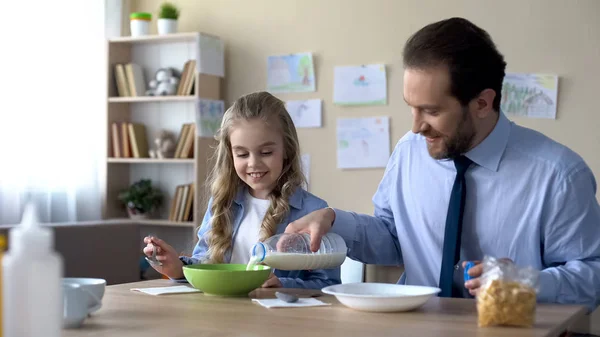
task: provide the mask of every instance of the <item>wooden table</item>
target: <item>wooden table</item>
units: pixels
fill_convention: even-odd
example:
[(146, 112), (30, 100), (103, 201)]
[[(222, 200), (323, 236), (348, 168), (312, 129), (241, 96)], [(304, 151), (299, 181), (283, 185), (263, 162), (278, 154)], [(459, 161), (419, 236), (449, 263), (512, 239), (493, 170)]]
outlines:
[[(478, 328), (475, 301), (467, 299), (449, 299), (434, 297), (417, 311), (398, 313), (373, 313), (357, 311), (341, 305), (334, 297), (326, 295), (317, 298), (332, 306), (301, 308), (265, 308), (247, 298), (231, 298), (210, 296), (199, 293), (154, 296), (129, 290), (135, 288), (166, 286), (174, 284), (166, 279), (108, 286), (106, 290), (102, 308), (86, 320), (82, 329), (64, 330), (64, 337), (105, 336), (132, 337), (166, 336), (170, 337), (229, 336), (335, 337), (340, 336), (490, 336), (557, 336), (568, 328), (571, 324), (585, 315), (585, 308), (580, 306), (538, 305), (536, 323), (532, 329), (506, 327)], [(274, 290), (262, 289), (251, 296), (259, 298), (274, 298)], [(310, 297), (313, 290), (302, 294)]]

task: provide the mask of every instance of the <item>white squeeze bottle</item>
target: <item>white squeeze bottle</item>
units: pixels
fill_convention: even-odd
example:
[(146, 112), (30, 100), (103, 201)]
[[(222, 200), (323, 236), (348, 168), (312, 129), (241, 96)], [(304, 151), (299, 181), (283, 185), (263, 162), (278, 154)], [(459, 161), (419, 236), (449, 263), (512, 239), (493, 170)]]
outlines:
[(63, 305), (62, 289), (63, 263), (62, 259), (54, 250), (54, 235), (51, 229), (40, 225), (34, 203), (30, 203), (26, 206), (20, 225), (10, 231), (8, 240), (9, 248), (2, 260), (3, 292), (3, 327), (4, 337), (60, 337), (62, 333)]
[(347, 247), (342, 237), (334, 233), (329, 233), (322, 237), (320, 248), (317, 252), (310, 251), (310, 236), (307, 234), (285, 233), (276, 235), (254, 245), (251, 254), (251, 263), (263, 263), (272, 268), (282, 270), (301, 270), (330, 269), (338, 267), (344, 262), (347, 252)]

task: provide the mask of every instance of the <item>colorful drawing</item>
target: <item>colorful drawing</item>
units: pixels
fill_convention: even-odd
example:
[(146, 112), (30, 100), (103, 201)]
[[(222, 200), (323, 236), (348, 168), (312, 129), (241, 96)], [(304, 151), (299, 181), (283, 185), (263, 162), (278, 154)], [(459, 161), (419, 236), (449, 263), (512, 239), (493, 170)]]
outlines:
[(390, 151), (389, 136), (389, 117), (372, 117), (370, 118), (339, 118), (337, 124), (337, 162), (338, 168), (346, 169), (359, 168), (368, 168), (385, 167), (389, 158)]
[(269, 56), (267, 62), (267, 90), (274, 93), (295, 92), (311, 92), (316, 90), (314, 72), (313, 58), (311, 53), (301, 53), (296, 54), (273, 56)]
[(292, 119), (296, 128), (316, 128), (322, 126), (322, 101), (319, 99), (313, 99), (309, 100), (287, 101), (286, 108)]
[(343, 105), (383, 105), (387, 104), (387, 86), (385, 65), (381, 64), (374, 64), (370, 65), (336, 67), (334, 73), (334, 104)]
[(210, 100), (200, 99), (198, 102), (198, 107), (196, 110), (196, 129), (198, 132), (198, 136), (203, 137), (214, 137), (220, 126), (224, 112), (224, 102), (219, 100)]
[(505, 77), (502, 89), (501, 110), (505, 113), (509, 115), (534, 118), (556, 118), (557, 102), (558, 76), (545, 74), (535, 74), (507, 73)]

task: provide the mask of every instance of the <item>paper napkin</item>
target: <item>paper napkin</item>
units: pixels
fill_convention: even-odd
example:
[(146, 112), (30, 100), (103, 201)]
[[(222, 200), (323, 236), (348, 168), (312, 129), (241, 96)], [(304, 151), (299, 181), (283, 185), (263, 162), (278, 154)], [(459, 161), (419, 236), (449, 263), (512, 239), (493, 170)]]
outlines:
[(179, 286), (158, 287), (146, 288), (132, 288), (131, 291), (136, 291), (152, 295), (178, 294), (183, 293), (189, 293), (200, 292), (200, 290), (184, 285)]
[(252, 299), (252, 301), (258, 303), (264, 307), (269, 308), (296, 307), (300, 307), (323, 306), (327, 306), (331, 303), (326, 303), (314, 298), (300, 298), (297, 302), (291, 303), (286, 302), (279, 299)]

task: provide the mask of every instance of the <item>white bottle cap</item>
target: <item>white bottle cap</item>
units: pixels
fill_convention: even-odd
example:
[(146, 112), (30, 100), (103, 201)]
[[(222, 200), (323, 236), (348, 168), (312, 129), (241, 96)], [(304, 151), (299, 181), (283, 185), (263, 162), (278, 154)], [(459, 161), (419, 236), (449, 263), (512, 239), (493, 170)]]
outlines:
[(40, 225), (40, 223), (35, 204), (33, 202), (29, 202), (25, 207), (20, 225), (10, 231), (9, 236), (9, 250), (26, 250), (32, 253), (49, 251), (52, 246), (53, 240), (54, 238), (52, 230), (44, 226)]

